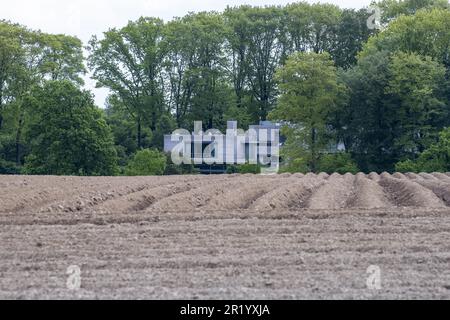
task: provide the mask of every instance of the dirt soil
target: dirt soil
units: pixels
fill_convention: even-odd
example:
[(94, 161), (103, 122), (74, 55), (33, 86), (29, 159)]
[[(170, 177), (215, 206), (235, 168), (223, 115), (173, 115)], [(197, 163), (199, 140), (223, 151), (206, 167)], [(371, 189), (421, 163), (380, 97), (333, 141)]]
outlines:
[[(258, 176), (250, 175), (150, 177), (58, 177), (0, 176), (0, 299), (384, 299), (450, 299), (450, 174), (373, 174), (367, 175), (301, 175)], [(378, 266), (380, 271), (381, 290), (367, 287), (369, 266)], [(67, 273), (69, 266), (79, 266), (81, 273), (79, 290), (66, 286), (72, 276)]]

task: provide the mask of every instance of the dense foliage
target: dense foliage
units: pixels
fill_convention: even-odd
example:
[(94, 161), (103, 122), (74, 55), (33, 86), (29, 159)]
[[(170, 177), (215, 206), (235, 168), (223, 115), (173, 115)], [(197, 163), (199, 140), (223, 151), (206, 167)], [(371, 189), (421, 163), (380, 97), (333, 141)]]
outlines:
[(299, 125), (284, 131), (291, 143), (297, 143), (295, 150), (302, 149), (307, 153), (307, 167), (313, 172), (317, 171), (321, 153), (327, 146), (329, 142), (330, 131), (327, 125), (338, 104), (340, 95), (344, 88), (339, 85), (335, 66), (327, 53), (320, 54), (314, 53), (296, 53), (289, 57), (284, 66), (279, 69), (276, 77), (281, 95), (277, 106), (270, 116), (273, 120), (284, 121)]
[[(193, 129), (193, 121), (202, 121), (205, 129), (225, 129), (227, 120), (238, 120), (241, 128), (268, 118), (285, 123), (284, 133), (287, 139), (282, 155), (284, 172), (335, 171), (339, 172), (404, 170), (406, 164), (418, 164), (442, 138), (442, 133), (450, 124), (450, 9), (446, 0), (383, 0), (376, 4), (383, 9), (382, 32), (367, 27), (372, 11), (343, 9), (333, 5), (299, 2), (283, 6), (254, 7), (250, 6), (228, 7), (223, 13), (207, 12), (193, 13), (165, 22), (157, 18), (143, 17), (122, 27), (111, 29), (87, 43), (88, 57), (84, 59), (82, 41), (72, 36), (47, 34), (5, 21), (0, 21), (0, 173), (71, 174), (89, 175), (125, 173), (148, 174), (132, 171), (137, 155), (163, 159), (160, 153), (143, 149), (163, 151), (163, 136), (178, 128)], [(109, 88), (110, 95), (103, 110), (95, 107), (90, 94), (82, 89), (87, 66), (99, 87)], [(181, 168), (169, 163), (162, 171), (167, 174), (192, 172), (194, 168)], [(443, 170), (447, 167), (438, 165), (432, 168)]]
[(129, 176), (135, 176), (158, 175), (163, 175), (166, 169), (167, 163), (167, 159), (165, 154), (156, 150), (144, 149), (137, 152), (135, 156), (131, 159), (126, 168), (125, 174)]
[(432, 145), (420, 155), (418, 159), (414, 160), (406, 160), (402, 162), (399, 162), (396, 166), (397, 171), (404, 172), (450, 172), (450, 128), (445, 130), (440, 134), (440, 138), (437, 143)]
[(95, 107), (91, 95), (87, 92), (81, 91), (72, 83), (65, 81), (49, 81), (42, 88), (38, 87), (33, 90), (26, 104), (27, 108), (33, 109), (33, 116), (28, 122), (28, 126), (25, 135), (26, 139), (29, 143), (29, 152), (25, 160), (25, 173), (32, 174), (73, 175), (115, 175), (117, 171), (117, 156), (111, 132), (100, 110)]

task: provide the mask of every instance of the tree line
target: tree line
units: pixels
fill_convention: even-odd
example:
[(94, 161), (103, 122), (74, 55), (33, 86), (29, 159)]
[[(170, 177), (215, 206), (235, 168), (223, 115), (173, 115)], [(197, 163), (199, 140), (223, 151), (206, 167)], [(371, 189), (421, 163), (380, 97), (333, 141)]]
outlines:
[[(439, 133), (449, 126), (450, 86), (449, 80), (450, 14), (448, 2), (440, 0), (385, 0), (376, 4), (384, 10), (382, 31), (366, 27), (372, 12), (365, 10), (342, 9), (334, 5), (300, 2), (284, 6), (253, 7), (249, 6), (229, 7), (222, 12), (193, 13), (165, 22), (160, 19), (143, 17), (120, 28), (112, 28), (98, 38), (94, 36), (86, 46), (88, 57), (83, 56), (83, 43), (75, 37), (47, 34), (5, 21), (0, 22), (0, 172), (22, 172), (34, 174), (65, 174), (110, 175), (134, 171), (126, 166), (136, 162), (136, 154), (143, 149), (163, 150), (163, 136), (178, 128), (192, 129), (193, 121), (202, 121), (206, 128), (224, 129), (228, 120), (237, 120), (243, 128), (267, 119), (284, 122), (287, 142), (282, 152), (284, 171), (368, 171), (419, 170), (419, 157), (446, 136)], [(99, 86), (111, 91), (104, 110), (96, 107), (91, 93), (82, 89), (83, 77), (88, 69)], [(331, 149), (337, 145), (345, 146), (341, 153)]]

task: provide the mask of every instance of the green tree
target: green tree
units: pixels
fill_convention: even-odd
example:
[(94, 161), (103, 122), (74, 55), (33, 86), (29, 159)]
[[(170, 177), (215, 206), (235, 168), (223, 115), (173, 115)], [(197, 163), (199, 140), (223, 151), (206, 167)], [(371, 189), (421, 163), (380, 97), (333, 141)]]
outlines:
[(271, 119), (288, 121), (292, 125), (296, 125), (296, 130), (290, 130), (298, 136), (292, 139), (299, 142), (298, 147), (307, 150), (310, 170), (316, 171), (320, 153), (330, 142), (328, 126), (331, 113), (336, 109), (340, 96), (344, 89), (338, 82), (336, 69), (329, 54), (305, 53), (297, 53), (288, 58), (285, 65), (279, 69), (276, 76), (281, 94), (277, 107), (271, 114)]
[(170, 135), (176, 129), (177, 129), (176, 123), (172, 115), (170, 114), (163, 114), (159, 119), (157, 123), (156, 128), (153, 135), (153, 141), (152, 145), (162, 151), (164, 148), (164, 136), (166, 135)]
[(440, 64), (429, 57), (423, 57), (416, 54), (410, 54), (398, 52), (392, 54), (386, 51), (382, 51), (360, 59), (355, 67), (341, 74), (341, 78), (348, 88), (349, 96), (348, 103), (338, 109), (333, 126), (337, 130), (339, 139), (344, 141), (347, 150), (352, 153), (362, 171), (393, 171), (395, 164), (402, 159), (415, 157), (437, 139), (437, 135), (448, 123), (448, 111), (445, 102), (445, 97), (442, 91), (442, 85), (445, 81), (445, 68)]
[(133, 159), (131, 159), (125, 171), (125, 175), (132, 176), (140, 176), (163, 175), (167, 165), (167, 159), (165, 154), (156, 150), (144, 149), (137, 152)]
[(439, 141), (431, 146), (420, 155), (419, 158), (414, 161), (412, 160), (407, 160), (400, 162), (396, 165), (396, 170), (400, 172), (450, 172), (450, 127), (441, 132)]
[(390, 22), (394, 19), (402, 15), (414, 15), (418, 11), (422, 9), (450, 9), (450, 3), (446, 0), (387, 0), (383, 0), (375, 3), (382, 11), (382, 18), (384, 23)]
[(285, 173), (298, 173), (296, 172), (304, 173), (311, 172), (312, 157), (310, 152), (308, 152), (308, 148), (304, 141), (305, 141), (305, 134), (303, 129), (299, 125), (287, 127), (289, 126), (285, 126), (282, 130), (282, 134), (287, 138), (283, 146), (280, 151), (280, 160), (281, 158), (280, 172)]
[(163, 38), (162, 45), (166, 54), (163, 64), (166, 81), (168, 84), (168, 93), (169, 91), (168, 102), (169, 110), (174, 113), (175, 119), (179, 128), (184, 128), (187, 122), (186, 118), (192, 103), (192, 97), (195, 83), (193, 78), (191, 78), (189, 71), (195, 59), (195, 51), (191, 47), (193, 43), (192, 36), (186, 22), (179, 18), (172, 21), (168, 22), (163, 30)]
[[(252, 99), (252, 95), (249, 86), (248, 79), (250, 64), (249, 52), (250, 48), (249, 46), (250, 30), (248, 27), (249, 21), (246, 13), (249, 8), (244, 6), (236, 8), (227, 8), (224, 13), (224, 17), (226, 29), (226, 48), (229, 56), (228, 69), (229, 78), (230, 78), (233, 85), (236, 101), (234, 109), (231, 113), (236, 114), (245, 114), (249, 119), (249, 103)], [(227, 119), (237, 119), (232, 117)]]
[(170, 86), (170, 97), (169, 104), (171, 109), (175, 114), (176, 120), (179, 127), (189, 128), (193, 127), (193, 121), (203, 121), (206, 129), (222, 127), (226, 121), (223, 117), (231, 102), (232, 88), (225, 76), (225, 68), (226, 64), (224, 47), (225, 35), (225, 27), (222, 15), (214, 12), (202, 12), (195, 14), (190, 14), (182, 18), (173, 21), (167, 25), (166, 36), (164, 44), (167, 48), (167, 58), (165, 64)]
[(224, 14), (227, 34), (227, 47), (228, 56), (227, 73), (232, 82), (235, 95), (235, 109), (230, 113), (241, 113), (253, 123), (266, 119), (268, 114), (273, 108), (277, 95), (274, 77), (276, 69), (282, 62), (286, 55), (287, 49), (287, 40), (284, 28), (284, 12), (282, 7), (270, 6), (262, 8), (245, 5), (239, 7), (227, 8)]
[(17, 76), (24, 67), (25, 61), (25, 53), (20, 40), (22, 36), (26, 31), (23, 27), (2, 21), (0, 21), (0, 131), (3, 128), (5, 108), (15, 99), (15, 93), (13, 89), (16, 85), (16, 82), (19, 80)]
[(334, 60), (337, 67), (348, 68), (356, 63), (356, 59), (358, 52), (362, 49), (363, 45), (376, 31), (367, 28), (367, 20), (370, 15), (366, 9), (361, 9), (357, 11), (353, 9), (341, 9), (335, 5), (327, 4), (310, 4), (306, 2), (297, 2), (292, 4), (287, 5), (284, 9), (283, 27), (287, 35), (285, 42), (289, 54), (296, 52), (307, 52), (312, 51), (317, 53), (328, 52)]
[(53, 35), (31, 30), (21, 26), (2, 21), (0, 25), (0, 126), (0, 135), (4, 124), (5, 114), (8, 119), (6, 131), (10, 141), (14, 141), (14, 160), (19, 167), (23, 163), (24, 150), (27, 146), (22, 137), (27, 117), (24, 104), (27, 96), (33, 86), (40, 85), (47, 80), (68, 80), (78, 84), (82, 84), (81, 75), (85, 73), (81, 42), (78, 38), (62, 35)]
[(284, 9), (285, 12), (283, 20), (284, 27), (287, 35), (287, 53), (292, 54), (295, 52), (304, 52), (312, 50), (312, 38), (313, 34), (312, 25), (311, 4), (302, 1), (286, 5)]
[(424, 56), (429, 56), (442, 63), (448, 68), (450, 67), (450, 10), (434, 9), (432, 10), (420, 10), (415, 15), (409, 16), (404, 15), (399, 17), (394, 21), (382, 32), (371, 38), (365, 46), (360, 56), (364, 57), (370, 55), (378, 51), (384, 51), (393, 52), (400, 51), (408, 53), (415, 53)]
[(42, 48), (42, 59), (38, 65), (38, 73), (42, 75), (46, 79), (55, 81), (62, 80), (67, 80), (81, 85), (85, 83), (81, 77), (86, 71), (84, 64), (83, 49), (83, 45), (80, 39), (72, 36), (47, 34), (39, 32), (34, 32), (35, 40)]
[(151, 18), (140, 18), (137, 22), (131, 22), (120, 30), (112, 29), (104, 33), (104, 39), (98, 40), (95, 36), (91, 39), (89, 47), (90, 52), (89, 65), (93, 71), (94, 77), (97, 81), (97, 86), (109, 88), (123, 104), (135, 122), (137, 130), (137, 142), (138, 148), (143, 147), (143, 127), (148, 126), (154, 131), (158, 118), (164, 110), (164, 103), (161, 71), (164, 54), (161, 46), (163, 25), (163, 20)]
[(228, 117), (234, 114), (242, 115), (239, 119), (250, 119), (245, 124), (264, 120), (276, 104), (278, 94), (274, 77), (276, 69), (283, 64), (288, 56), (296, 52), (314, 52), (318, 53), (329, 52), (338, 67), (348, 68), (355, 64), (357, 53), (361, 50), (363, 45), (374, 32), (366, 27), (366, 23), (368, 16), (368, 11), (342, 10), (336, 6), (327, 4), (310, 4), (306, 2), (298, 2), (282, 7), (270, 7), (262, 8), (247, 6), (228, 8), (224, 12), (227, 35), (226, 47), (229, 57), (227, 72), (233, 84), (236, 102), (228, 113)]
[(441, 90), (441, 86), (445, 81), (445, 67), (441, 64), (428, 57), (424, 57), (414, 54), (408, 54), (399, 52), (391, 56), (391, 61), (389, 65), (390, 75), (390, 80), (387, 86), (386, 91), (395, 106), (395, 118), (391, 120), (395, 138), (393, 146), (402, 157), (414, 158), (419, 153), (423, 152), (425, 148), (436, 140), (439, 132), (445, 125), (449, 124), (447, 107)]
[(318, 3), (312, 4), (303, 1), (295, 3), (289, 4), (284, 8), (284, 16), (283, 25), (288, 35), (286, 44), (288, 48), (288, 53), (311, 51), (317, 53), (330, 52), (333, 47), (338, 27), (341, 19), (342, 11), (339, 7), (331, 4), (322, 4)]
[[(119, 159), (119, 164), (121, 167), (125, 167), (131, 157), (139, 150), (137, 140), (138, 131), (134, 119), (121, 99), (113, 94), (108, 97), (105, 112), (107, 122), (110, 127), (113, 134), (115, 145)], [(154, 132), (149, 127), (141, 128), (141, 148), (153, 148)]]
[(334, 38), (338, 24), (340, 23), (341, 11), (337, 6), (330, 4), (312, 4), (309, 12), (310, 18), (311, 37), (310, 40), (310, 48), (313, 52), (318, 53), (328, 52), (332, 51), (332, 47), (334, 44)]
[(275, 104), (276, 90), (275, 73), (285, 55), (284, 34), (281, 21), (284, 13), (280, 7), (252, 8), (244, 8), (247, 19), (247, 29), (249, 33), (248, 42), (249, 49), (248, 54), (249, 63), (248, 76), (248, 83), (255, 103), (253, 108), (249, 110), (253, 121), (265, 120)]
[(367, 21), (369, 14), (366, 9), (361, 9), (357, 11), (352, 9), (345, 9), (340, 16), (339, 23), (333, 30), (335, 30), (335, 36), (330, 38), (334, 39), (333, 43), (328, 45), (327, 51), (330, 53), (337, 67), (347, 69), (357, 64), (357, 58), (358, 54), (370, 37), (376, 34), (377, 30), (372, 30), (367, 27)]
[(67, 81), (50, 81), (42, 87), (35, 87), (27, 101), (27, 107), (33, 110), (33, 115), (27, 128), (26, 133), (27, 140), (30, 141), (31, 153), (26, 157), (25, 172), (29, 174), (74, 175), (113, 175), (117, 173), (116, 155), (110, 130), (102, 116), (102, 112), (94, 106), (93, 98), (89, 92), (81, 91), (73, 84)]
[(5, 161), (11, 162), (13, 161), (19, 164), (20, 160), (19, 150), (20, 130), (22, 128), (20, 112), (21, 98), (28, 79), (26, 67), (27, 65), (27, 52), (25, 47), (24, 40), (28, 39), (28, 30), (21, 26), (8, 23), (0, 20), (0, 137), (2, 141), (0, 153), (2, 153)]
[(396, 106), (390, 103), (386, 90), (390, 80), (389, 73), (390, 54), (386, 52), (377, 52), (377, 53), (359, 60), (357, 65), (344, 73), (340, 73), (340, 78), (345, 84), (348, 89), (348, 102), (339, 106), (336, 114), (333, 118), (333, 126), (337, 132), (339, 140), (343, 141), (346, 149), (353, 154), (361, 170), (368, 172), (374, 171), (379, 172), (392, 170), (392, 166), (396, 158), (393, 149), (394, 134), (390, 124), (392, 119), (396, 118), (395, 110)]

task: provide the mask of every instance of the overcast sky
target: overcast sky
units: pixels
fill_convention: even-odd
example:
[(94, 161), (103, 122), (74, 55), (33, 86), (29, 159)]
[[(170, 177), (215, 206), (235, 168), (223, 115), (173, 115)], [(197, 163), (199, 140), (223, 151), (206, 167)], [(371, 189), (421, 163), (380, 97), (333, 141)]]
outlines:
[[(111, 27), (121, 27), (131, 20), (135, 20), (141, 16), (150, 16), (162, 18), (166, 21), (176, 16), (181, 17), (189, 12), (208, 11), (212, 10), (221, 11), (228, 5), (233, 6), (248, 4), (257, 6), (270, 5), (281, 5), (296, 2), (291, 0), (70, 0), (0, 0), (0, 18), (25, 25), (32, 29), (37, 29), (50, 33), (61, 33), (78, 36), (85, 44), (93, 34), (100, 35)], [(369, 5), (372, 0), (336, 0), (320, 1), (308, 0), (312, 3), (317, 2), (333, 3), (345, 8), (361, 8)], [(93, 89), (95, 82), (87, 80), (87, 88), (93, 90), (96, 96), (96, 101), (99, 106), (103, 106), (107, 94), (106, 90)]]

